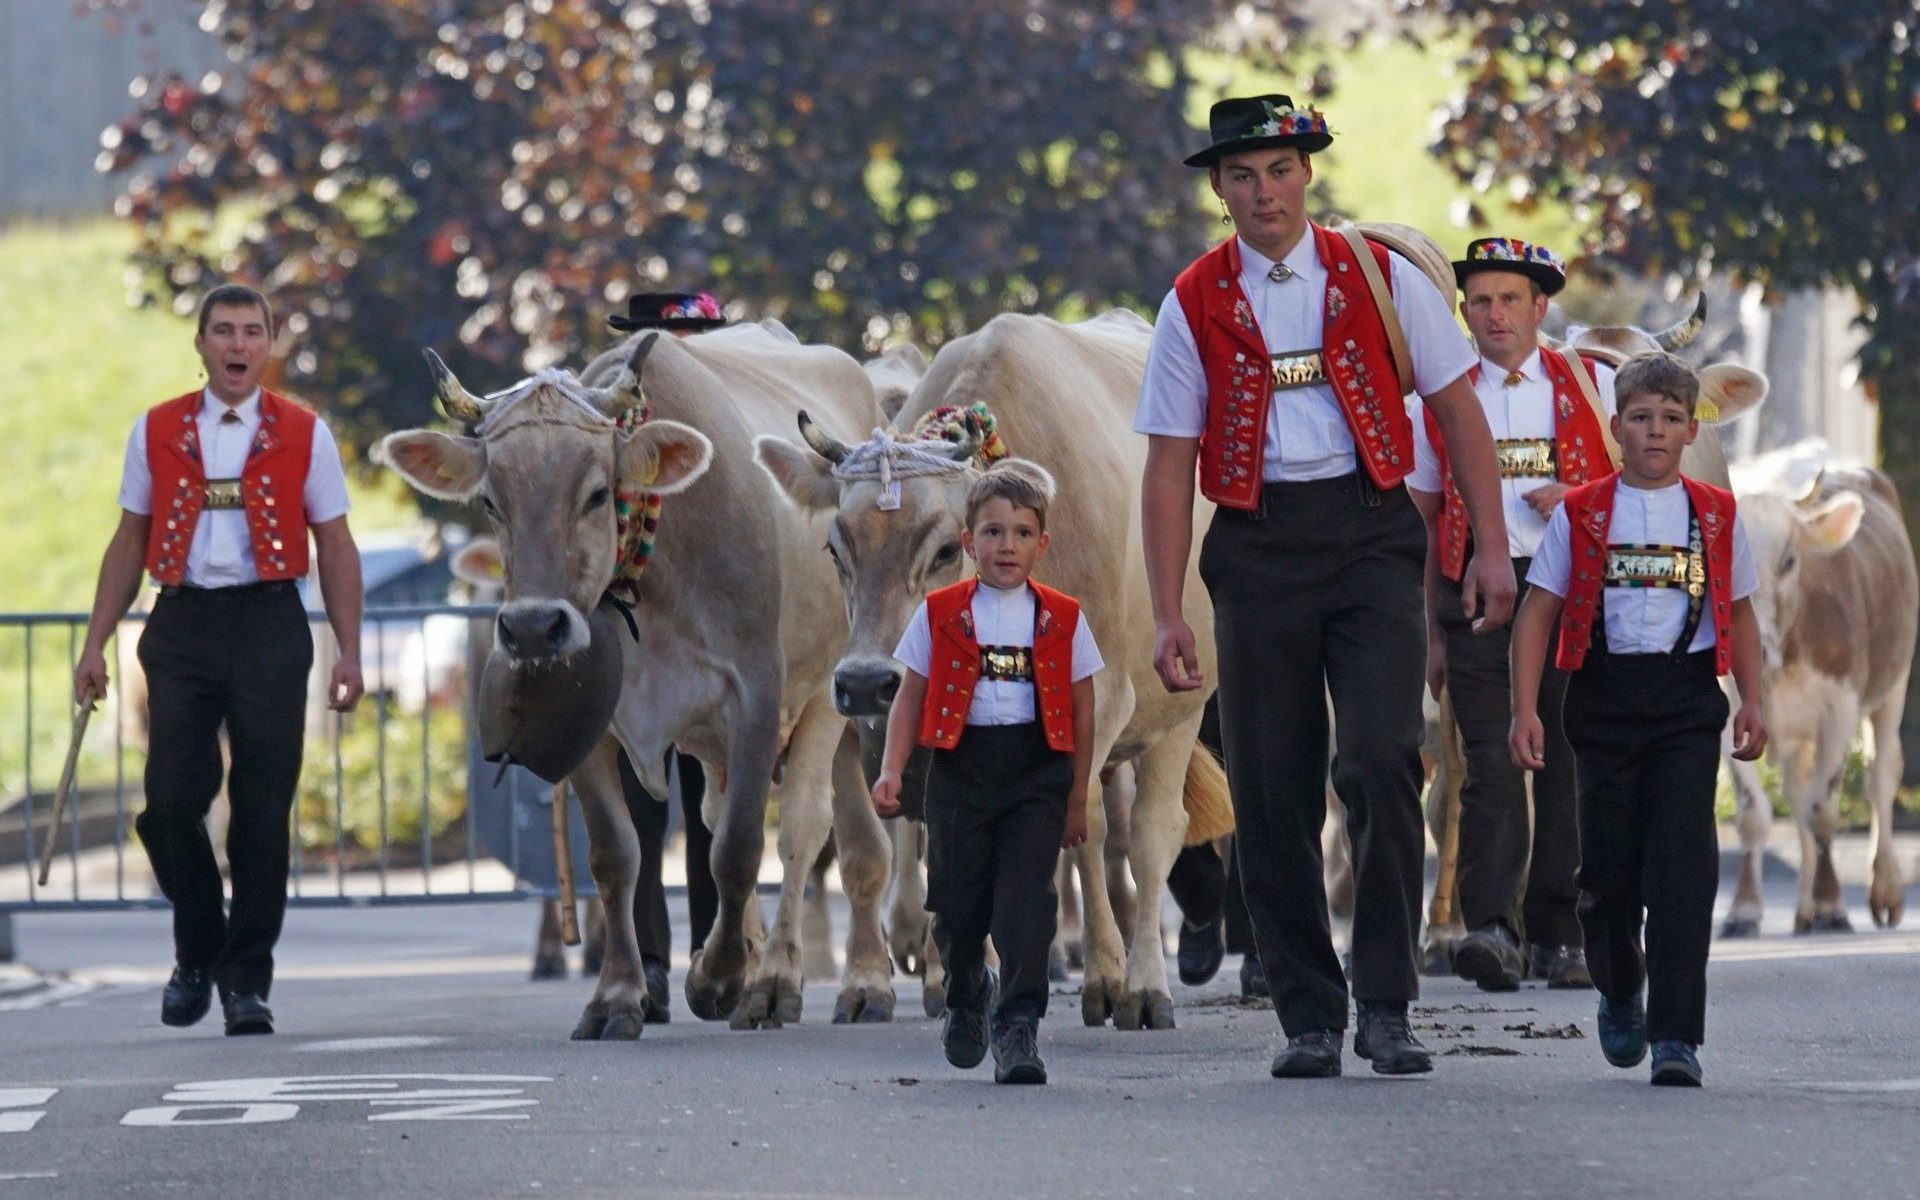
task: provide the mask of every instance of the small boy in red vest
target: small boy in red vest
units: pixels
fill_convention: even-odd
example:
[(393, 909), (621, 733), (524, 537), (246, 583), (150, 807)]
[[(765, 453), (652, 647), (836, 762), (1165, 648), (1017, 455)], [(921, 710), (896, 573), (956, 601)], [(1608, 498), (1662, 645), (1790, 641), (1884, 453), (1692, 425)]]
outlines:
[[(1035, 1038), (1049, 995), (1048, 951), (1056, 930), (1054, 872), (1060, 849), (1085, 843), (1094, 733), (1094, 676), (1105, 664), (1075, 600), (1029, 579), (1050, 543), (1045, 523), (1055, 484), (1048, 472), (1025, 460), (1005, 458), (971, 484), (961, 544), (977, 565), (978, 577), (930, 592), (913, 617), (894, 655), (907, 670), (890, 710), (883, 766), (871, 794), (882, 817), (898, 813), (902, 768), (915, 743), (934, 752), (925, 798), (930, 857), (927, 908), (935, 914), (935, 937), (948, 970), (944, 1048), (949, 1063), (966, 1070), (981, 1063), (991, 1042), (997, 1083), (1044, 1084), (1047, 1077)], [(985, 964), (985, 941), (992, 934), (1005, 983)]]
[(1629, 360), (1616, 376), (1617, 412), (1611, 422), (1624, 459), (1620, 472), (1571, 490), (1553, 516), (1527, 575), (1531, 586), (1514, 626), (1511, 757), (1523, 769), (1540, 769), (1545, 747), (1537, 699), (1551, 630), (1560, 621), (1556, 666), (1571, 673), (1564, 706), (1565, 727), (1575, 754), (1581, 846), (1578, 910), (1592, 979), (1601, 996), (1597, 1021), (1603, 1055), (1618, 1068), (1637, 1066), (1652, 1043), (1652, 1083), (1667, 1086), (1701, 1086), (1697, 1049), (1704, 1039), (1706, 970), (1719, 862), (1714, 810), (1721, 733), (1730, 707), (1716, 677), (1732, 670), (1742, 701), (1733, 726), (1734, 757), (1749, 761), (1762, 754), (1768, 736), (1760, 688), (1760, 638), (1750, 600), (1758, 579), (1732, 493), (1681, 475), (1681, 455), (1697, 434), (1698, 377), (1678, 358), (1657, 351)]

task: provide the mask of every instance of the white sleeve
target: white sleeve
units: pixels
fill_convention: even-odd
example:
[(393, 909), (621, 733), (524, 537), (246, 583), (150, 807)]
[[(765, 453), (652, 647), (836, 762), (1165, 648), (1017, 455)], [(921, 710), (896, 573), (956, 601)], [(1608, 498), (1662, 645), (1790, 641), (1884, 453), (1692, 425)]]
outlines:
[(1093, 675), (1102, 669), (1105, 664), (1089, 624), (1083, 611), (1077, 621), (1071, 651), (1071, 682), (1078, 682)]
[(1408, 488), (1425, 493), (1440, 494), (1444, 488), (1438, 453), (1429, 434), (1423, 401), (1415, 397), (1408, 401), (1408, 411), (1412, 424), (1414, 440), (1414, 468), (1405, 481)]
[(924, 678), (930, 676), (931, 650), (931, 635), (927, 604), (923, 601), (916, 609), (893, 655), (895, 659)]
[(1555, 508), (1533, 558), (1527, 576), (1526, 582), (1564, 598), (1569, 590), (1571, 557), (1570, 550), (1570, 524), (1564, 502)]
[(1448, 302), (1423, 272), (1397, 253), (1389, 253), (1392, 294), (1413, 359), (1415, 390), (1423, 396), (1433, 394), (1467, 373), (1477, 360), (1477, 355), (1455, 318)]
[(1734, 601), (1750, 598), (1757, 590), (1758, 584), (1757, 573), (1743, 521), (1736, 510), (1732, 539), (1732, 554), (1730, 598)]
[(319, 524), (336, 519), (346, 514), (350, 507), (339, 451), (333, 435), (324, 421), (316, 418), (303, 497), (306, 518), (309, 525)]
[(1192, 332), (1176, 293), (1169, 290), (1156, 319), (1133, 427), (1135, 433), (1196, 438), (1204, 432), (1207, 390), (1205, 373)]
[(146, 449), (147, 416), (143, 413), (137, 420), (131, 432), (124, 455), (123, 473), (118, 502), (120, 508), (136, 515), (146, 516), (152, 513), (152, 484)]

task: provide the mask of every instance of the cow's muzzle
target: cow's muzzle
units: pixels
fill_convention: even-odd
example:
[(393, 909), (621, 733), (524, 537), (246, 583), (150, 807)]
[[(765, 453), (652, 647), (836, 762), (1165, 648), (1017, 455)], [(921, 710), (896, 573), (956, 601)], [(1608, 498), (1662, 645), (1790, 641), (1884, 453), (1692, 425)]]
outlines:
[(902, 681), (901, 670), (890, 660), (845, 660), (836, 670), (834, 676), (834, 702), (838, 711), (846, 717), (877, 717), (886, 715)]
[(586, 648), (591, 640), (586, 621), (572, 604), (555, 600), (517, 600), (502, 606), (497, 619), (496, 635), (499, 648), (515, 662), (538, 662), (572, 655)]

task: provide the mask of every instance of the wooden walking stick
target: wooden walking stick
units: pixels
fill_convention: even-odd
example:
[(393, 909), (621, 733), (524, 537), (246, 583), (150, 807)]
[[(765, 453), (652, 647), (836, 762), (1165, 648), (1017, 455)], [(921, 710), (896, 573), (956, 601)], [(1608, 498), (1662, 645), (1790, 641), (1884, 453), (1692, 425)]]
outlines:
[(578, 924), (567, 802), (567, 784), (564, 778), (554, 787), (552, 807), (553, 837), (561, 919), (562, 943), (567, 946), (579, 945), (581, 940)]
[(68, 804), (77, 766), (77, 761), (87, 725), (94, 708), (94, 702), (90, 700), (75, 714), (68, 750), (54, 798), (51, 821), (40, 859), (38, 874), (38, 886), (45, 887), (48, 883), (51, 865), (56, 850), (64, 812)]

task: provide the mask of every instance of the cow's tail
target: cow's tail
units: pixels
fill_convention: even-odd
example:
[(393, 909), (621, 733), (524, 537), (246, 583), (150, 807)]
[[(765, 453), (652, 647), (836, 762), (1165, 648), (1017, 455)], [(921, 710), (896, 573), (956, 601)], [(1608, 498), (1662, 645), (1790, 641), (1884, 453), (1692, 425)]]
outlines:
[(1183, 845), (1192, 846), (1230, 834), (1235, 830), (1235, 822), (1228, 780), (1219, 762), (1205, 745), (1195, 741), (1184, 784), (1183, 804), (1189, 820)]

